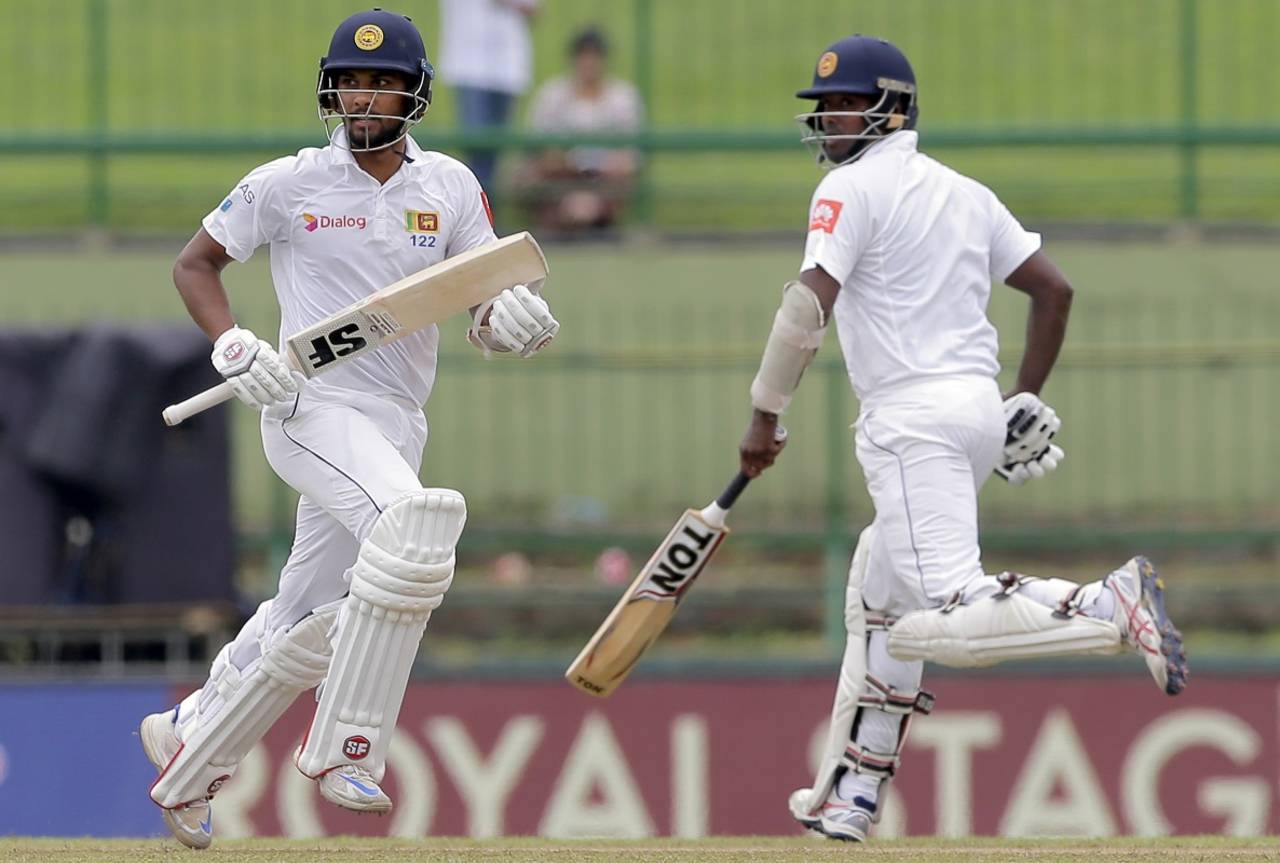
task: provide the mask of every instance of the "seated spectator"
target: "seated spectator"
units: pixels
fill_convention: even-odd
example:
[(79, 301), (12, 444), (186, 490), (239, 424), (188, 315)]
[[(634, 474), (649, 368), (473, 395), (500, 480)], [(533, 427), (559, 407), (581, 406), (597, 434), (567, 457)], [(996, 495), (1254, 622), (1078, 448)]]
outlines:
[[(528, 160), (515, 179), (522, 198), (530, 207), (535, 225), (542, 230), (576, 233), (607, 228), (614, 224), (630, 191), (640, 158), (635, 150), (592, 147), (573, 147), (539, 152)], [(534, 131), (558, 134), (575, 133), (624, 133), (638, 130), (643, 122), (643, 108), (636, 88), (628, 82), (606, 76), (608, 45), (601, 31), (588, 27), (570, 41), (571, 72), (543, 83), (534, 94), (528, 125)]]

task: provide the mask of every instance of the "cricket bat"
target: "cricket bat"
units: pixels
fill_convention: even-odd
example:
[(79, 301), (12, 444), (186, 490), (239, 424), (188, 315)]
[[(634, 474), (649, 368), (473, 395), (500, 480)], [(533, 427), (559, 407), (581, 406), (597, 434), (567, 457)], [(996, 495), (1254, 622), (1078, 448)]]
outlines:
[[(548, 272), (547, 262), (536, 240), (526, 231), (493, 241), (430, 266), (379, 290), (326, 319), (288, 338), (284, 361), (310, 379), (314, 377), (490, 299), (514, 285), (544, 280)], [(165, 424), (171, 427), (234, 396), (229, 384), (224, 382), (162, 411)]]
[[(672, 618), (680, 601), (730, 532), (726, 522), (728, 512), (751, 480), (746, 474), (739, 472), (714, 501), (701, 510), (687, 509), (641, 570), (620, 600), (565, 673), (568, 682), (585, 693), (606, 698), (621, 684), (645, 651), (663, 632)], [(786, 430), (779, 426), (774, 439), (780, 442), (786, 439)]]

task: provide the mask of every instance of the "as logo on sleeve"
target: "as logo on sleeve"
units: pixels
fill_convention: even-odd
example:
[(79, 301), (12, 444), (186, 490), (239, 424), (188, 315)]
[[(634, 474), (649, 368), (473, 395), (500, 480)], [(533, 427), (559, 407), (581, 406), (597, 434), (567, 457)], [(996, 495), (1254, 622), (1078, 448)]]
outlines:
[(838, 221), (843, 206), (842, 202), (826, 199), (819, 199), (814, 206), (809, 225), (809, 231), (820, 230), (832, 233)]

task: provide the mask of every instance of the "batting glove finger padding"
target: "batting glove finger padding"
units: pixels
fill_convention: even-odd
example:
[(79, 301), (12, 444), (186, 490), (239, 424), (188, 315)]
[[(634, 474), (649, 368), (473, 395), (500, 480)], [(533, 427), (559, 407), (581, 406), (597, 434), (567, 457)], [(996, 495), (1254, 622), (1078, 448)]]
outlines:
[(494, 301), (489, 314), (489, 334), (496, 349), (518, 354), (522, 357), (528, 357), (545, 347), (558, 332), (559, 324), (552, 315), (547, 302), (522, 285), (503, 291)]
[(1047, 474), (1055, 470), (1065, 456), (1064, 451), (1056, 445), (1051, 444), (1039, 456), (1025, 462), (1008, 462), (995, 470), (996, 474), (1007, 481), (1012, 485), (1021, 485), (1031, 479), (1043, 478)]

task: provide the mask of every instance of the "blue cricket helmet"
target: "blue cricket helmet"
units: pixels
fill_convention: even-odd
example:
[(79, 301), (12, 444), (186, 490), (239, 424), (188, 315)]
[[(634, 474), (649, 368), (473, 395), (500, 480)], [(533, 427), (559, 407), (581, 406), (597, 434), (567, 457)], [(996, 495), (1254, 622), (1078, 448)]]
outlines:
[[(916, 77), (907, 58), (897, 47), (885, 40), (858, 34), (840, 40), (828, 47), (817, 60), (811, 86), (796, 93), (797, 98), (819, 100), (819, 110), (798, 115), (796, 119), (804, 129), (802, 140), (815, 149), (819, 163), (828, 166), (844, 164), (857, 159), (876, 139), (903, 129), (914, 129), (918, 116)], [(873, 97), (872, 105), (864, 111), (822, 111), (821, 99), (828, 94), (854, 94)], [(866, 125), (864, 131), (856, 134), (829, 134), (823, 131), (823, 116), (861, 115)], [(833, 155), (829, 147), (843, 141), (852, 142), (846, 152)]]
[[(902, 128), (915, 128), (918, 112), (916, 81), (915, 74), (905, 54), (890, 42), (870, 36), (854, 35), (837, 41), (824, 51), (816, 65), (811, 86), (796, 93), (797, 98), (816, 99), (831, 93), (849, 93), (872, 95), (898, 94), (898, 101), (907, 101), (906, 119)], [(884, 107), (894, 107), (891, 102)]]
[(410, 76), (412, 84), (420, 77), (426, 79), (425, 97), (430, 101), (430, 86), (435, 72), (428, 60), (423, 38), (410, 18), (375, 7), (370, 11), (357, 13), (347, 18), (339, 25), (332, 38), (327, 55), (320, 60), (320, 70), (325, 73), (346, 69), (372, 69), (398, 71)]

